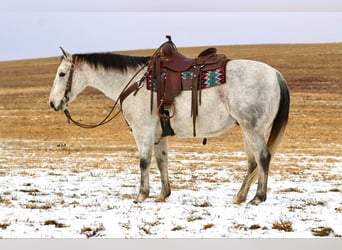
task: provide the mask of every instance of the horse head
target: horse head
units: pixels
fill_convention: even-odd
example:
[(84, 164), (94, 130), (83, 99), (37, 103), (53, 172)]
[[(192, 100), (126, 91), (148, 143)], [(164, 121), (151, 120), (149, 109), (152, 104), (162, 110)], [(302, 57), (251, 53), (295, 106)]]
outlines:
[(75, 98), (85, 87), (81, 82), (82, 77), (80, 73), (76, 74), (76, 71), (78, 71), (75, 58), (76, 57), (66, 51), (60, 46), (62, 53), (60, 65), (58, 67), (50, 94), (49, 100), (49, 104), (52, 109), (56, 111), (68, 109), (67, 108), (68, 103), (75, 99)]

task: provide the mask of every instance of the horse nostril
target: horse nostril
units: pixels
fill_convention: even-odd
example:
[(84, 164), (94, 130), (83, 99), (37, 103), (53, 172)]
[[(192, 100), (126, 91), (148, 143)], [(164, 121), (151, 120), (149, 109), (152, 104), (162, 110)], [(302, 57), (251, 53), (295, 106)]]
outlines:
[(50, 102), (50, 107), (55, 110), (56, 110), (54, 103), (51, 101)]

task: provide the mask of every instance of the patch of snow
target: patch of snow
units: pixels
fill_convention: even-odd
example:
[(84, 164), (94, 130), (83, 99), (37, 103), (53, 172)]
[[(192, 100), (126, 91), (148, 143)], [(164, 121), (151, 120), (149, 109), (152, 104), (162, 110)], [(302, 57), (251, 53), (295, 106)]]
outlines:
[[(110, 238), (314, 238), (314, 230), (330, 229), (326, 237), (342, 237), (342, 156), (320, 156), (300, 154), (279, 154), (273, 163), (278, 166), (269, 177), (269, 189), (267, 201), (257, 206), (247, 204), (235, 205), (230, 203), (240, 187), (245, 170), (241, 171), (246, 163), (243, 152), (224, 152), (227, 162), (216, 162), (217, 153), (185, 153), (181, 160), (177, 160), (180, 153), (170, 150), (169, 161), (170, 180), (173, 187), (172, 194), (165, 203), (156, 203), (154, 199), (160, 191), (160, 177), (154, 165), (151, 170), (151, 197), (141, 204), (132, 203), (140, 182), (139, 170), (137, 163), (136, 153), (123, 150), (102, 153), (92, 152), (89, 157), (76, 151), (68, 151), (55, 155), (46, 143), (31, 141), (9, 142), (0, 142), (1, 157), (0, 163), (0, 238), (85, 238), (89, 237)], [(250, 200), (257, 189), (253, 184), (248, 197)], [(283, 230), (274, 226), (282, 223), (289, 223)], [(18, 148), (16, 143), (20, 143), (21, 150), (18, 154)], [(300, 169), (294, 172), (284, 170)], [(40, 148), (39, 152), (31, 148)], [(190, 164), (197, 164), (196, 169)]]

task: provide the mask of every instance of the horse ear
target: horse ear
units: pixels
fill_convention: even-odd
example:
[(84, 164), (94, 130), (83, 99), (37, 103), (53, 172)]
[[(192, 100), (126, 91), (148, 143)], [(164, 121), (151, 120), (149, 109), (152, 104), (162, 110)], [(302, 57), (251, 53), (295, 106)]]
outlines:
[(70, 56), (71, 55), (67, 52), (61, 47), (60, 48), (61, 50), (65, 59), (69, 58)]

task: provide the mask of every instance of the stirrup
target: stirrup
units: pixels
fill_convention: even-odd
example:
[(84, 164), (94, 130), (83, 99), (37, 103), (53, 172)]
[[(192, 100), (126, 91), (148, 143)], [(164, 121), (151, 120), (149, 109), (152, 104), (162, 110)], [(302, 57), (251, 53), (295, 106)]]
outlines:
[(175, 113), (175, 109), (174, 104), (170, 105), (171, 109), (170, 108), (170, 112), (173, 108), (173, 112), (171, 112), (171, 115), (166, 115), (163, 111), (163, 107), (164, 103), (162, 99), (158, 107), (158, 114), (160, 118), (164, 120), (168, 120), (174, 117)]

